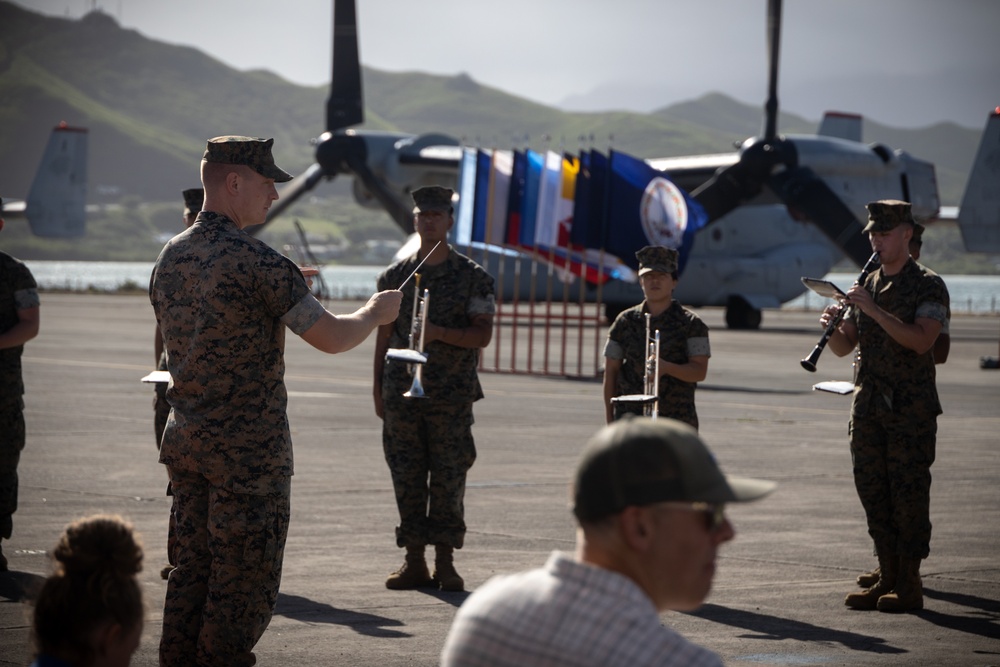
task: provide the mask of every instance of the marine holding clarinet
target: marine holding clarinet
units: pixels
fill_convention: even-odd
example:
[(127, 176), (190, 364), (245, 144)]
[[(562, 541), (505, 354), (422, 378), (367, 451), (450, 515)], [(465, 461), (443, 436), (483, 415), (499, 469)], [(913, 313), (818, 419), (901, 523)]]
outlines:
[(854, 609), (902, 612), (923, 609), (919, 562), (928, 556), (931, 530), (929, 515), (931, 467), (935, 457), (937, 417), (942, 411), (935, 384), (935, 367), (931, 350), (947, 317), (948, 292), (941, 277), (910, 258), (908, 246), (915, 225), (908, 202), (885, 200), (868, 203), (869, 220), (865, 230), (882, 266), (848, 291), (844, 304), (827, 307), (819, 321), (826, 328), (838, 315), (840, 308), (850, 307), (852, 312), (833, 328), (828, 345), (837, 356), (845, 356), (858, 347), (859, 355), (849, 433), (855, 483), (879, 561), (878, 579), (870, 588), (846, 595), (845, 604)]

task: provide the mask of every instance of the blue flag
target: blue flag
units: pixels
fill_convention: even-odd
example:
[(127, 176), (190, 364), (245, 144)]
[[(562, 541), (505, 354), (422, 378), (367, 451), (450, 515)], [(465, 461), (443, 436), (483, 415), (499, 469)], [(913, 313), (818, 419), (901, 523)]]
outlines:
[(521, 246), (528, 248), (534, 247), (536, 230), (537, 212), (544, 160), (544, 155), (528, 149), (526, 153), (525, 183), (521, 209), (521, 221), (519, 233), (519, 242)]
[(679, 271), (683, 271), (696, 233), (707, 223), (707, 215), (702, 206), (671, 181), (665, 173), (655, 170), (644, 161), (619, 152), (611, 151), (608, 162), (610, 171), (605, 249), (619, 257), (628, 266), (638, 269), (635, 252), (647, 245), (667, 246), (679, 251)]
[(522, 203), (524, 195), (526, 170), (526, 157), (524, 152), (514, 150), (513, 160), (507, 204), (507, 216), (505, 241), (508, 245), (515, 246), (519, 244), (520, 234)]
[(581, 152), (581, 167), (578, 175), (575, 196), (573, 225), (570, 235), (572, 245), (587, 248), (598, 249), (604, 246), (603, 220), (605, 215), (606, 201), (605, 192), (607, 188), (607, 158), (596, 150)]
[(486, 237), (486, 230), (490, 196), (490, 179), (492, 164), (491, 156), (479, 148), (476, 154), (475, 185), (475, 201), (473, 209), (471, 236), (472, 242), (484, 242)]

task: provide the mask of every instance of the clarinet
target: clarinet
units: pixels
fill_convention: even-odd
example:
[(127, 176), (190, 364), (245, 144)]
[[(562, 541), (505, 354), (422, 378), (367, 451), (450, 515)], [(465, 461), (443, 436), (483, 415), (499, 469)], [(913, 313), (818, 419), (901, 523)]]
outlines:
[[(801, 367), (810, 372), (816, 372), (816, 363), (822, 353), (835, 330), (851, 309), (843, 306), (831, 320), (819, 341), (808, 356), (800, 361)], [(870, 273), (878, 268), (880, 264), (879, 252), (874, 252), (865, 264), (854, 285), (863, 284)]]

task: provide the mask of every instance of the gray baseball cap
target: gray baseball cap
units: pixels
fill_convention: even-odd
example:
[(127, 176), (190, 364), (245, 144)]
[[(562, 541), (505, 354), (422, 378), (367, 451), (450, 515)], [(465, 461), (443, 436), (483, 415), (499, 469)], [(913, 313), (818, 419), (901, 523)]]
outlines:
[(721, 471), (713, 455), (693, 428), (679, 421), (663, 418), (626, 417), (601, 429), (588, 442), (577, 469), (574, 486), (574, 514), (581, 522), (593, 522), (619, 513), (627, 507), (648, 505), (665, 501), (720, 503), (745, 502), (762, 498), (774, 490), (776, 484), (770, 481), (726, 476)]

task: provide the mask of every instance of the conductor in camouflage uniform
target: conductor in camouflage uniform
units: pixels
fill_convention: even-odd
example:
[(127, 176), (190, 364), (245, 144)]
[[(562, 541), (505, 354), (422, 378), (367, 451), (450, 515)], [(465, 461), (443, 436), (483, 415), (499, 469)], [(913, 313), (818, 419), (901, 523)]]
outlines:
[(335, 353), (354, 348), (378, 326), (396, 319), (401, 294), (397, 291), (377, 294), (355, 313), (341, 317), (330, 313), (314, 298), (299, 267), (242, 229), (264, 222), (269, 207), (278, 197), (274, 184), (292, 177), (275, 165), (271, 152), (273, 140), (225, 135), (208, 141), (200, 168), (206, 201), (194, 224), (166, 244), (154, 266), (149, 295), (167, 353), (171, 382), (166, 393), (172, 408), (161, 440), (160, 461), (167, 466), (173, 492), (168, 544), (173, 569), (168, 578), (160, 646), (160, 666), (220, 665), (243, 667), (256, 663), (252, 650), (269, 623), (277, 598), (289, 515), (292, 450), (286, 407), (283, 352), (286, 327), (322, 352)]
[[(21, 359), (24, 344), (38, 335), (40, 320), (40, 302), (36, 283), (29, 269), (20, 260), (0, 251), (0, 541), (11, 538), (13, 526), (12, 516), (17, 509), (18, 493), (18, 479), (17, 470), (21, 452), (25, 446), (24, 393)], [(8, 562), (0, 547), (0, 571), (8, 570)], [(2, 203), (0, 199), (0, 231), (3, 227)]]
[[(388, 267), (377, 279), (378, 290), (398, 288), (421, 261), (425, 260), (416, 277), (402, 287), (403, 301), (398, 320), (379, 327), (374, 358), (373, 396), (376, 414), (383, 419), (383, 447), (393, 484), (401, 522), (396, 530), (396, 545), (407, 550), (403, 566), (387, 578), (386, 586), (394, 590), (433, 586), (446, 591), (462, 591), (465, 583), (453, 565), (453, 550), (463, 547), (465, 533), (464, 500), (467, 472), (477, 456), (471, 429), (473, 422), (472, 404), (484, 396), (476, 371), (480, 351), (491, 341), (495, 306), (494, 280), (481, 266), (448, 246), (447, 235), (453, 224), (452, 189), (431, 185), (414, 191), (414, 225), (422, 243), (417, 253)], [(426, 312), (422, 319), (426, 363), (421, 370), (425, 398), (404, 398), (413, 381), (408, 364), (384, 359), (388, 348), (408, 348), (418, 282), (421, 295), (427, 289)], [(435, 545), (435, 570), (430, 575), (423, 552), (427, 544)]]
[[(865, 228), (874, 251), (880, 253), (881, 267), (848, 291), (845, 304), (853, 306), (851, 316), (843, 320), (830, 337), (828, 347), (841, 357), (858, 347), (860, 352), (851, 414), (850, 443), (855, 483), (879, 563), (878, 580), (866, 590), (846, 595), (845, 604), (851, 608), (895, 612), (923, 609), (922, 590), (919, 573), (920, 561), (928, 556), (931, 528), (929, 516), (931, 467), (935, 457), (937, 417), (942, 411), (935, 384), (935, 367), (932, 348), (947, 318), (949, 296), (941, 277), (911, 259), (908, 246), (914, 226), (909, 203), (893, 199), (868, 203), (869, 221)], [(828, 307), (819, 321), (826, 328), (840, 306)]]
[(660, 246), (647, 246), (635, 253), (639, 264), (639, 281), (645, 298), (643, 302), (620, 313), (610, 328), (604, 350), (605, 364), (603, 391), (607, 424), (627, 414), (644, 414), (644, 405), (635, 402), (611, 401), (616, 396), (646, 394), (647, 338), (646, 315), (650, 315), (649, 338), (660, 332), (658, 415), (679, 420), (697, 429), (699, 424), (695, 404), (696, 383), (706, 378), (710, 353), (708, 328), (700, 318), (672, 298), (678, 282), (678, 254), (676, 250)]

